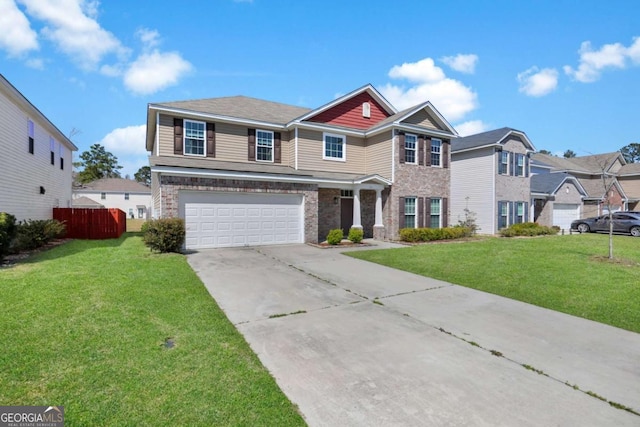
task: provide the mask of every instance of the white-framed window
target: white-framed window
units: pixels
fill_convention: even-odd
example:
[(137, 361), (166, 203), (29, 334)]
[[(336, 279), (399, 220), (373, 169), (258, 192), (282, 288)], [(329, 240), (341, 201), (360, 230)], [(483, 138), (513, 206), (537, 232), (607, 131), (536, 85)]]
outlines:
[(413, 164), (417, 164), (417, 142), (418, 140), (416, 135), (410, 134), (405, 134), (405, 163)]
[(259, 128), (256, 132), (256, 160), (258, 161), (273, 162), (274, 133), (271, 131), (259, 130)]
[(501, 201), (502, 202), (498, 202), (498, 229), (506, 228), (509, 224), (508, 225), (509, 211), (509, 202)]
[(515, 175), (518, 176), (524, 177), (525, 175), (525, 155), (521, 154), (516, 154), (516, 166)]
[(516, 202), (515, 205), (515, 223), (524, 223), (526, 218), (525, 213), (525, 203), (523, 202)]
[(431, 166), (441, 166), (442, 141), (439, 139), (432, 138), (431, 141), (431, 149), (430, 153), (431, 159)]
[(441, 214), (442, 210), (442, 202), (440, 198), (430, 198), (430, 228), (441, 228), (442, 224), (441, 220), (442, 216)]
[(205, 122), (194, 121), (184, 119), (184, 154), (186, 155), (205, 156), (205, 132), (206, 126)]
[(404, 197), (404, 228), (417, 228), (417, 223), (416, 219), (417, 217), (417, 197)]
[(323, 159), (331, 160), (335, 160), (346, 161), (346, 136), (342, 135), (333, 134), (327, 133), (323, 133)]
[(55, 148), (56, 144), (55, 143), (55, 139), (51, 136), (49, 137), (50, 147), (50, 161), (51, 165), (55, 165)]
[(130, 193), (124, 193), (124, 198), (125, 200), (129, 200), (130, 198)]
[(509, 152), (505, 151), (501, 151), (499, 154), (499, 174), (506, 175), (510, 174), (509, 173)]
[(28, 150), (30, 154), (34, 154), (34, 146), (35, 130), (34, 123), (32, 120), (28, 119)]

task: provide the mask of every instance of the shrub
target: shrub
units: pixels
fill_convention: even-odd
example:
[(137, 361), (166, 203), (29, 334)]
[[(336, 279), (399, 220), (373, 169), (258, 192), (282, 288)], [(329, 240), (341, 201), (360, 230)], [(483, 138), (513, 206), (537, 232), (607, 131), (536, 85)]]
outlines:
[(348, 236), (348, 240), (355, 244), (359, 243), (363, 240), (364, 236), (364, 234), (363, 229), (359, 228), (351, 228), (349, 231)]
[(185, 240), (185, 230), (184, 221), (179, 218), (167, 218), (148, 221), (144, 223), (141, 229), (143, 236), (143, 242), (151, 249), (162, 253), (173, 252), (180, 252)]
[(464, 220), (459, 220), (458, 225), (459, 226), (468, 228), (470, 231), (470, 235), (475, 235), (480, 228), (477, 224), (476, 219), (476, 213), (472, 211), (465, 207), (464, 212)]
[(20, 221), (17, 226), (16, 235), (12, 248), (16, 251), (31, 250), (39, 248), (45, 245), (54, 239), (64, 236), (66, 229), (65, 224), (55, 219), (50, 219), (46, 220), (30, 220)]
[(15, 237), (16, 231), (16, 220), (15, 216), (5, 212), (0, 212), (0, 262), (6, 254), (8, 254), (11, 243)]
[(470, 236), (474, 233), (470, 228), (457, 225), (453, 227), (439, 228), (405, 228), (400, 230), (400, 240), (408, 242), (423, 242), (441, 240), (457, 239)]
[(536, 223), (531, 222), (522, 223), (514, 224), (506, 228), (500, 229), (500, 235), (504, 237), (529, 236), (549, 235), (553, 235), (557, 234), (559, 229), (557, 228), (542, 226)]
[(327, 236), (327, 242), (331, 245), (336, 245), (340, 243), (344, 236), (342, 229), (333, 229), (331, 230), (330, 230)]

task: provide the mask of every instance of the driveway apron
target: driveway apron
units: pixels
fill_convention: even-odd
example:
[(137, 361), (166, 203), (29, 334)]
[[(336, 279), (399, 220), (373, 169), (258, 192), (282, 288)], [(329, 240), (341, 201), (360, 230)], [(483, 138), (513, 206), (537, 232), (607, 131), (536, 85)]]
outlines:
[(305, 245), (205, 250), (187, 255), (188, 260), (216, 301), (240, 331), (283, 390), (298, 407), (310, 426), (470, 425), (475, 426), (575, 426), (640, 426), (640, 399), (640, 335), (576, 317), (348, 257), (336, 249), (320, 249)]

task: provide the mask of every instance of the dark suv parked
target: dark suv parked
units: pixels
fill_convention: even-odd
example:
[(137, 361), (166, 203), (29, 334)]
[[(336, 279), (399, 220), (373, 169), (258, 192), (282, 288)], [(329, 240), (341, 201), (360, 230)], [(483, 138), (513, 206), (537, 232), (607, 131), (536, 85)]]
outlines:
[[(628, 233), (635, 237), (640, 237), (640, 212), (636, 211), (624, 211), (620, 212), (616, 212), (612, 214), (613, 232), (618, 233)], [(576, 220), (571, 223), (571, 230), (576, 230), (581, 233), (590, 232), (609, 232), (609, 214), (601, 216)]]

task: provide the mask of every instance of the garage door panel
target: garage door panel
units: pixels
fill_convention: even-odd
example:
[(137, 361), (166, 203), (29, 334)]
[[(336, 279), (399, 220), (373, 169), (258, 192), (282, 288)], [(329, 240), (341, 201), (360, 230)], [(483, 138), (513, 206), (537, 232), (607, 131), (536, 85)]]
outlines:
[(298, 195), (275, 195), (238, 193), (180, 192), (179, 196), (181, 205), (181, 212), (184, 212), (187, 234), (185, 242), (188, 249), (285, 243), (301, 243), (303, 238), (302, 227), (302, 197)]
[(562, 204), (558, 203), (553, 205), (553, 225), (559, 227), (567, 233), (570, 229), (570, 225), (573, 220), (579, 219), (580, 205), (578, 204)]

